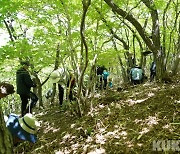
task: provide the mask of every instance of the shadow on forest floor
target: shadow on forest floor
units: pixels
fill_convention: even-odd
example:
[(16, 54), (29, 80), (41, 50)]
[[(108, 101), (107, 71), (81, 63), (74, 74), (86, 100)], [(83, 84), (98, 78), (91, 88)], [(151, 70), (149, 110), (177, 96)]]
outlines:
[[(157, 151), (153, 151), (153, 142), (157, 142), (159, 140), (180, 140), (180, 85), (178, 80), (173, 84), (153, 84), (148, 83), (125, 89), (120, 92), (107, 90), (102, 97), (96, 98), (93, 103), (94, 107), (89, 113), (81, 118), (78, 118), (71, 115), (69, 111), (61, 111), (58, 106), (48, 108), (37, 115), (37, 119), (41, 121), (41, 127), (38, 133), (39, 141), (35, 144), (23, 143), (14, 149), (15, 153), (36, 154), (54, 154), (52, 153), (60, 154), (87, 154), (105, 154), (105, 153), (109, 154), (134, 153), (141, 154), (158, 153)], [(177, 153), (171, 149), (165, 153)]]

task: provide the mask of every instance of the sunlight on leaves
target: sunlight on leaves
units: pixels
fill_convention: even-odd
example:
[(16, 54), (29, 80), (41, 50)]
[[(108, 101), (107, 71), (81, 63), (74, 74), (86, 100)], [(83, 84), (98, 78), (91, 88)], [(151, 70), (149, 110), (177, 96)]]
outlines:
[(95, 149), (94, 151), (87, 153), (90, 154), (104, 154), (105, 153), (105, 149), (99, 148), (101, 149)]
[(128, 148), (129, 147), (130, 148), (134, 146), (135, 145), (130, 142), (132, 141), (127, 141), (126, 143)]
[(55, 154), (64, 154), (64, 152), (62, 151), (55, 151)]
[(153, 116), (149, 116), (145, 121), (146, 121), (147, 125), (152, 126), (153, 125), (157, 125), (159, 120), (157, 117)]
[(143, 128), (141, 132), (138, 133), (142, 135), (145, 134), (150, 131), (148, 128)]
[(70, 152), (70, 150), (66, 148), (64, 148), (64, 150), (55, 151), (55, 154), (69, 154)]
[(100, 98), (102, 96), (99, 94), (95, 94), (94, 97), (96, 98)]
[(144, 98), (146, 99), (137, 100), (127, 99), (129, 100), (125, 101), (129, 103), (129, 106), (132, 106), (136, 104), (141, 103), (148, 99), (149, 98)]
[(168, 129), (170, 128), (170, 125), (168, 124), (164, 126), (161, 128)]
[(137, 143), (138, 146), (141, 147), (144, 145), (141, 143)]
[(70, 138), (71, 136), (71, 135), (67, 133), (63, 138), (63, 140), (66, 140)]
[(101, 105), (100, 103), (99, 108), (101, 108), (101, 109), (105, 107), (102, 103)]
[(119, 139), (121, 137), (118, 135), (118, 131), (113, 131), (115, 132), (107, 132), (105, 135), (106, 140), (107, 139), (110, 138), (110, 139), (114, 138)]
[(103, 144), (105, 144), (106, 140), (104, 136), (99, 134), (96, 134), (95, 138), (96, 136), (96, 143)]
[(81, 145), (77, 143), (72, 145), (71, 146), (72, 150), (75, 152)]
[(44, 133), (48, 133), (50, 131), (56, 132), (60, 130), (60, 128), (57, 128), (57, 129), (51, 126), (49, 122), (45, 122), (44, 124), (46, 127), (46, 129), (44, 129)]
[(89, 143), (93, 141), (92, 137), (88, 136), (87, 140), (86, 138), (86, 143)]
[(121, 134), (119, 135), (123, 136), (127, 136), (127, 132), (125, 131), (123, 131), (119, 133)]
[(153, 97), (155, 94), (151, 92), (149, 94), (148, 92), (148, 97)]
[(74, 128), (75, 126), (75, 124), (71, 124), (71, 128)]
[(144, 120), (140, 119), (136, 119), (133, 121), (137, 124), (142, 122)]

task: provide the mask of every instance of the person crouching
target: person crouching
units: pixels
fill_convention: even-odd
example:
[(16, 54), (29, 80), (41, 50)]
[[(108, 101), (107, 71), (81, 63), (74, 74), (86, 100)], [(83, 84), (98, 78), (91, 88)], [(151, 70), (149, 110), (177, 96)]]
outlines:
[(24, 116), (20, 118), (18, 115), (11, 113), (8, 118), (6, 123), (6, 127), (7, 127), (12, 136), (14, 146), (16, 146), (20, 143), (24, 141), (28, 141), (32, 143), (36, 143), (37, 139), (37, 128), (39, 125), (39, 124), (36, 120), (34, 116), (30, 113), (25, 114)]

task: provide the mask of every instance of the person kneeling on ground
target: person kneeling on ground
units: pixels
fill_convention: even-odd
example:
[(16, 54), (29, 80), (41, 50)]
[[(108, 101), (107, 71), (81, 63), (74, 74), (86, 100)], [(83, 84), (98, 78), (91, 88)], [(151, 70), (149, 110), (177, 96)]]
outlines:
[(31, 113), (28, 113), (24, 115), (25, 116), (20, 118), (18, 115), (11, 113), (8, 118), (6, 124), (6, 126), (11, 134), (13, 139), (13, 142), (14, 146), (17, 146), (19, 142), (20, 143), (24, 141), (28, 141), (32, 143), (35, 143), (37, 140), (37, 135), (36, 137), (37, 132), (37, 128), (39, 125), (39, 124), (36, 120)]

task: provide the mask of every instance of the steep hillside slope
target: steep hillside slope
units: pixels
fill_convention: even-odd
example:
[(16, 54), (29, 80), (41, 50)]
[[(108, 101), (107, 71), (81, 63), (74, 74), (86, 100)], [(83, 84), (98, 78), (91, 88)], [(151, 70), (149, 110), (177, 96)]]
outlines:
[[(170, 141), (174, 140), (176, 141), (180, 139), (180, 85), (177, 80), (174, 84), (155, 84), (149, 83), (127, 88), (119, 92), (111, 90), (105, 91), (101, 96), (97, 97), (93, 103), (93, 107), (91, 111), (81, 118), (78, 118), (70, 114), (69, 110), (64, 111), (60, 110), (58, 106), (55, 106), (47, 109), (41, 113), (37, 114), (37, 118), (41, 121), (41, 127), (38, 134), (39, 141), (34, 145), (27, 143), (22, 144), (15, 148), (15, 153), (36, 154), (42, 154), (40, 153), (49, 154), (53, 153), (60, 154), (71, 154), (75, 153), (80, 154), (84, 153), (93, 154), (97, 153), (100, 154), (105, 154), (136, 153), (141, 154), (156, 153), (158, 149), (156, 144), (159, 140), (164, 141)], [(176, 153), (173, 148), (168, 151), (168, 153)], [(159, 148), (162, 148), (161, 144)]]

